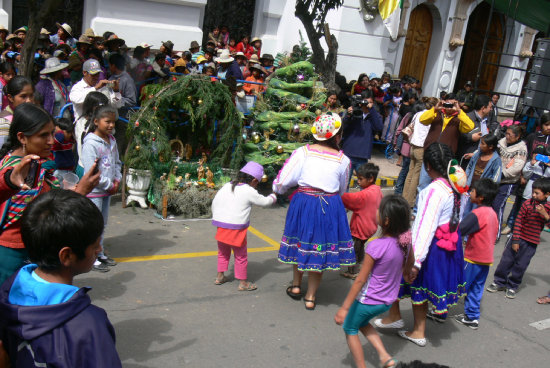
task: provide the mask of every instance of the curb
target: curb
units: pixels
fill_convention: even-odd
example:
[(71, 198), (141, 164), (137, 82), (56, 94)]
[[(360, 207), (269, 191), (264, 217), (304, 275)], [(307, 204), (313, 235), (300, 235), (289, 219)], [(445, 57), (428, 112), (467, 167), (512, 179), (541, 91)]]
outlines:
[[(379, 176), (376, 181), (376, 185), (377, 185), (383, 188), (392, 187), (394, 186), (397, 179), (397, 176)], [(353, 187), (357, 178), (355, 175), (353, 175), (350, 182), (350, 187)]]

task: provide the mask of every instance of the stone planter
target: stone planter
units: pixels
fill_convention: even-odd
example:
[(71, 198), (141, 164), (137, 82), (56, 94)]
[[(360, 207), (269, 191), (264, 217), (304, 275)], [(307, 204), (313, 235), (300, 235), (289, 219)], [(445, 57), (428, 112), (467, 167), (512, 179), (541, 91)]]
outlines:
[(147, 170), (136, 170), (129, 167), (126, 179), (126, 185), (128, 189), (129, 194), (126, 200), (126, 206), (133, 201), (138, 202), (141, 208), (147, 208), (146, 198), (151, 181), (151, 171)]

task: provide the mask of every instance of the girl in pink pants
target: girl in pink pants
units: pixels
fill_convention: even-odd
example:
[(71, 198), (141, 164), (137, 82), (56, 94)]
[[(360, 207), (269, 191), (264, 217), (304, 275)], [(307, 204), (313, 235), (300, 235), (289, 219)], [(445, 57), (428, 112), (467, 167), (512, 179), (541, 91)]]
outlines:
[(216, 239), (218, 243), (218, 257), (217, 276), (215, 280), (215, 285), (220, 285), (228, 281), (224, 274), (228, 269), (229, 262), (232, 250), (235, 258), (235, 278), (240, 280), (238, 291), (251, 291), (257, 289), (256, 285), (248, 281), (247, 274), (247, 231), (249, 224), (251, 206), (255, 205), (267, 207), (275, 203), (277, 198), (274, 193), (266, 197), (259, 194), (255, 188), (261, 180), (264, 173), (262, 166), (255, 162), (248, 162), (240, 171), (235, 180), (224, 185), (217, 193), (212, 204), (213, 219), (212, 224), (217, 227)]

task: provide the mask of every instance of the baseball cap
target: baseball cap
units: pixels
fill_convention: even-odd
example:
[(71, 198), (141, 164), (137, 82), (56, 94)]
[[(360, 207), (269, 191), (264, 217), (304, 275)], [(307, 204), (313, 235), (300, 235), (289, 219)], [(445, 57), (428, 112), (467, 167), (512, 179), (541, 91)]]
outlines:
[(87, 72), (90, 74), (96, 74), (102, 71), (102, 70), (98, 61), (94, 59), (89, 59), (84, 62), (83, 67), (83, 71)]

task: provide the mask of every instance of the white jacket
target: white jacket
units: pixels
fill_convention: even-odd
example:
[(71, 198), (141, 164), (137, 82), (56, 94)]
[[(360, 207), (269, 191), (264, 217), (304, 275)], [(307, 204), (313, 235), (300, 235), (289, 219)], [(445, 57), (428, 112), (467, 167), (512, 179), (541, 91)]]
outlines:
[(212, 225), (227, 229), (243, 229), (248, 228), (251, 209), (252, 204), (265, 207), (270, 206), (276, 202), (277, 198), (273, 193), (266, 197), (258, 193), (256, 189), (246, 184), (242, 184), (236, 185), (233, 192), (231, 183), (227, 183), (217, 193), (212, 203), (212, 210), (213, 216)]

